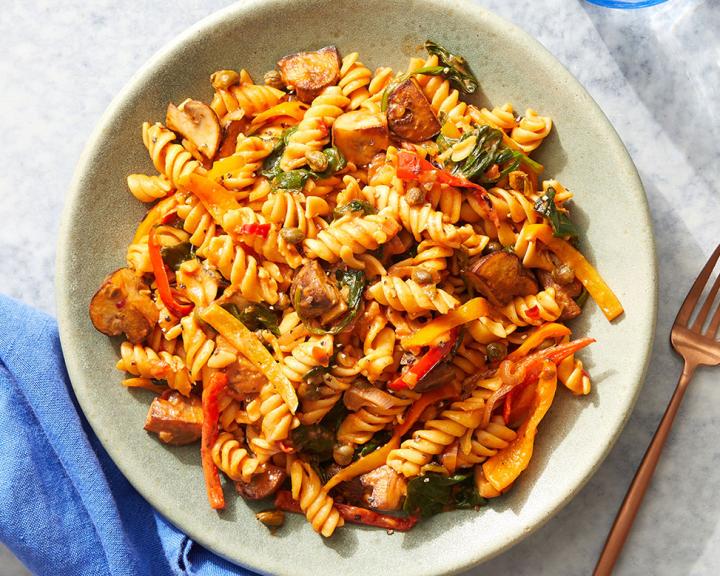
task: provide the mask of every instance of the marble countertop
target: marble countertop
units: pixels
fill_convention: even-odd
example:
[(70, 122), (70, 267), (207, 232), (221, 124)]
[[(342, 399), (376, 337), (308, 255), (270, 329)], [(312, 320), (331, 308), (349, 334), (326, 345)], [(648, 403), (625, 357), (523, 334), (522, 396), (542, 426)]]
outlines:
[[(673, 0), (653, 8), (625, 11), (604, 9), (579, 0), (476, 0), (535, 36), (580, 80), (612, 121), (635, 161), (646, 188), (655, 229), (660, 276), (659, 307), (656, 338), (647, 380), (628, 425), (604, 464), (577, 497), (553, 519), (519, 545), (467, 574), (573, 575), (590, 573), (622, 498), (675, 386), (682, 364), (668, 344), (669, 327), (689, 285), (720, 238), (720, 115), (717, 104), (720, 100), (720, 3), (716, 0)], [(171, 11), (161, 3), (65, 0), (61, 7), (49, 0), (30, 0), (4, 4), (0, 27), (0, 76), (3, 80), (0, 153), (8, 161), (0, 174), (0, 291), (52, 313), (54, 309), (54, 256), (59, 217), (75, 164), (88, 136), (108, 103), (144, 61), (180, 31), (213, 11), (230, 3), (225, 0), (176, 0)], [(716, 440), (720, 414), (720, 389), (716, 372), (700, 369), (685, 401), (616, 572), (621, 575), (720, 574), (720, 449)], [(12, 569), (3, 561), (2, 572)]]

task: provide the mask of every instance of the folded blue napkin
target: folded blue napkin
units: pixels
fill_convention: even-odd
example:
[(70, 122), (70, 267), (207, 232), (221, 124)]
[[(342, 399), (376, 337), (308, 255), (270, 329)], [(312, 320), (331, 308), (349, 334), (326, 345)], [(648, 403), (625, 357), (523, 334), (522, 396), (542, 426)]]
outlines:
[(35, 574), (60, 576), (109, 575), (185, 575), (220, 576), (252, 573), (231, 564), (206, 550), (167, 522), (135, 491), (107, 455), (82, 414), (70, 387), (54, 319), (0, 294), (0, 476), (0, 540)]

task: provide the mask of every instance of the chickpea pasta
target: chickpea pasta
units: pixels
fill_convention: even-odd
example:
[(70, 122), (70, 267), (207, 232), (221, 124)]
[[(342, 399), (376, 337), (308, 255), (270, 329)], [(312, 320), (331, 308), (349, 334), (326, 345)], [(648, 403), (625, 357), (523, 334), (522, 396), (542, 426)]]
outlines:
[[(341, 58), (335, 46), (286, 56), (256, 85), (247, 71), (219, 70), (211, 75), (212, 100), (170, 104), (164, 122), (144, 122), (141, 136), (151, 162), (126, 178), (130, 193), (149, 208), (125, 254), (127, 266), (109, 274), (91, 302), (90, 315), (97, 330), (112, 336), (124, 334), (116, 367), (129, 375), (122, 383), (155, 394), (144, 427), (168, 444), (201, 443), (201, 459), (210, 507), (224, 508), (223, 478), (249, 500), (274, 496), (277, 509), (302, 513), (315, 531), (328, 538), (348, 520), (407, 530), (420, 518), (439, 511), (428, 492), (440, 486), (447, 497), (441, 508), (477, 507), (507, 491), (530, 463), (536, 428), (553, 399), (558, 381), (575, 395), (588, 395), (592, 383), (578, 352), (594, 340), (573, 339), (565, 322), (580, 315), (588, 294), (611, 320), (623, 313), (619, 300), (574, 245), (579, 233), (569, 217), (574, 194), (556, 180), (541, 178), (544, 167), (528, 156), (552, 133), (552, 119), (529, 107), (521, 116), (510, 103), (480, 109), (464, 98), (479, 86), (465, 59), (428, 40), (428, 58), (413, 58), (405, 71), (367, 67), (355, 51)], [(381, 512), (402, 509), (405, 519), (360, 509), (369, 506)]]

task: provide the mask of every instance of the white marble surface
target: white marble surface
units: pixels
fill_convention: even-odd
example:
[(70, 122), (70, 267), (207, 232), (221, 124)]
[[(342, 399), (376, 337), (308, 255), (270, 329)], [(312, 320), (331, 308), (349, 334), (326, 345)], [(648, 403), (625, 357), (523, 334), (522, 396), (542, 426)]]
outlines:
[[(657, 7), (633, 11), (608, 10), (577, 0), (476, 0), (534, 35), (582, 82), (610, 118), (629, 149), (646, 186), (655, 228), (660, 270), (660, 305), (655, 345), (647, 382), (627, 427), (605, 463), (580, 494), (548, 524), (519, 545), (468, 574), (573, 575), (590, 573), (618, 506), (670, 396), (682, 366), (668, 345), (669, 328), (687, 288), (720, 237), (720, 112), (720, 0), (673, 0)], [(0, 291), (53, 313), (54, 253), (59, 216), (74, 166), (87, 137), (112, 97), (147, 58), (184, 28), (229, 2), (221, 0), (175, 0), (172, 10), (164, 3), (141, 2), (16, 0), (4, 3), (0, 20), (0, 103), (0, 156), (6, 161), (0, 175)], [(720, 449), (717, 442), (720, 407), (719, 373), (701, 369), (688, 395), (616, 572), (621, 575), (719, 574), (720, 568)], [(15, 566), (0, 546), (0, 574), (25, 574)]]

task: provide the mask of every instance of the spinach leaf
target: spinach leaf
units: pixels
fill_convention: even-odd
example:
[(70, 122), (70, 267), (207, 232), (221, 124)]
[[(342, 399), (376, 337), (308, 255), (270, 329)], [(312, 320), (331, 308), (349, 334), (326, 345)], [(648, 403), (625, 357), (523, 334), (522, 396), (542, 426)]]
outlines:
[[(444, 69), (439, 73), (448, 78), (452, 85), (459, 90), (467, 94), (473, 94), (477, 89), (479, 84), (477, 79), (470, 69), (465, 58), (459, 55), (455, 55), (439, 44), (427, 39), (425, 43), (425, 48), (429, 54), (437, 56), (440, 66), (437, 67)], [(423, 72), (427, 74), (430, 72)]]
[(347, 164), (346, 160), (338, 148), (332, 146), (323, 150), (323, 154), (327, 157), (328, 163), (326, 170), (316, 175), (320, 178), (326, 178), (345, 168)]
[(166, 246), (161, 248), (161, 255), (164, 263), (175, 271), (179, 269), (180, 265), (185, 261), (195, 258), (195, 247), (189, 242), (182, 242), (172, 246)]
[(431, 473), (415, 477), (408, 482), (407, 495), (403, 508), (406, 513), (426, 517), (431, 516), (446, 510), (474, 507), (484, 504), (485, 500), (476, 494), (472, 474), (457, 474), (449, 477), (439, 474)]
[(249, 303), (240, 309), (234, 304), (226, 304), (222, 306), (224, 308), (244, 324), (249, 330), (253, 331), (265, 328), (278, 337), (280, 336), (277, 314), (267, 306), (261, 303)]
[(365, 201), (359, 200), (353, 200), (336, 208), (333, 213), (334, 219), (340, 218), (345, 213), (361, 212), (365, 215), (376, 213), (376, 209), (372, 205)]
[(535, 211), (548, 218), (551, 224), (554, 237), (573, 237), (578, 238), (579, 232), (575, 226), (565, 213), (559, 210), (555, 204), (554, 200), (556, 193), (555, 189), (550, 187), (543, 196), (538, 199), (534, 206)]
[[(516, 157), (514, 151), (506, 147), (503, 143), (503, 132), (486, 125), (482, 125), (462, 139), (472, 136), (476, 136), (476, 142), (472, 151), (462, 162), (455, 165), (452, 170), (453, 174), (458, 175), (482, 184), (493, 184), (508, 173), (518, 168), (520, 164), (520, 159)], [(507, 164), (499, 173), (496, 178), (487, 178), (484, 173), (496, 164), (500, 166)]]
[(392, 436), (390, 432), (386, 430), (382, 430), (378, 432), (366, 443), (362, 447), (357, 453), (357, 457), (363, 457), (373, 452), (388, 442)]
[(294, 191), (301, 191), (307, 181), (310, 177), (317, 178), (317, 174), (306, 169), (299, 169), (286, 172), (281, 172), (272, 179), (273, 188), (278, 189), (282, 189)]
[(337, 430), (347, 414), (347, 410), (342, 402), (337, 402), (333, 407), (325, 416), (320, 423), (308, 426), (300, 426), (291, 432), (291, 440), (293, 445), (298, 451), (302, 451), (314, 456), (318, 462), (322, 462), (331, 459)]

